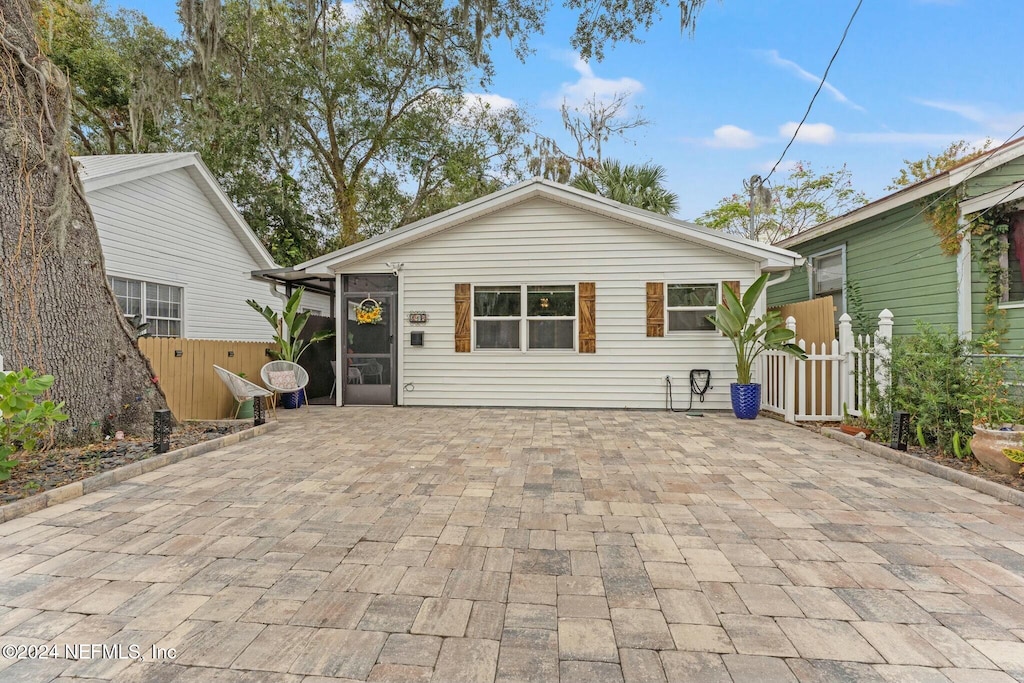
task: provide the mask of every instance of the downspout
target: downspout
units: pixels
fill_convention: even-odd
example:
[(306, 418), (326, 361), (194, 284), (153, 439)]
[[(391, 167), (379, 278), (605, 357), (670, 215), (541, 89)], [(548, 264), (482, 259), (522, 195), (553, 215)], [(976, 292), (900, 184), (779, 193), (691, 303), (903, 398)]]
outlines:
[(774, 279), (769, 279), (765, 285), (766, 289), (769, 287), (782, 283), (788, 280), (792, 273), (792, 270), (787, 270), (781, 277)]
[(957, 324), (959, 337), (966, 341), (971, 341), (973, 324), (972, 315), (972, 270), (971, 231), (966, 229), (969, 222), (961, 215), (958, 221), (958, 229), (964, 232), (962, 237), (956, 263), (957, 290)]

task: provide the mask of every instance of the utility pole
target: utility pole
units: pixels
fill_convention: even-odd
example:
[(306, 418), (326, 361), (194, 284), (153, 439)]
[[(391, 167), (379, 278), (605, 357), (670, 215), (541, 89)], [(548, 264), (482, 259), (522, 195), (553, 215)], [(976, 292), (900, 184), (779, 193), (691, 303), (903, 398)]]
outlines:
[(748, 239), (752, 240), (756, 240), (756, 216), (758, 211), (761, 206), (768, 206), (771, 202), (771, 194), (760, 175), (756, 174), (751, 176), (749, 180), (745, 180), (743, 184), (749, 195), (749, 210)]

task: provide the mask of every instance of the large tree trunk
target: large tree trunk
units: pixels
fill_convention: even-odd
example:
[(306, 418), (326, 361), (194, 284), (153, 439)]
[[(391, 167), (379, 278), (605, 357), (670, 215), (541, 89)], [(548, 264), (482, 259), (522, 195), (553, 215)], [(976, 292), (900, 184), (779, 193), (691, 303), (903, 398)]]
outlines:
[(97, 230), (68, 152), (69, 91), (67, 81), (39, 50), (34, 33), (34, 19), (26, 0), (0, 0), (0, 350), (8, 370), (25, 366), (56, 376), (51, 392), (55, 400), (64, 401), (69, 420), (61, 425), (58, 437), (79, 442), (94, 437), (104, 429), (122, 429), (131, 433), (145, 433), (155, 408), (166, 408), (166, 401), (107, 284)]

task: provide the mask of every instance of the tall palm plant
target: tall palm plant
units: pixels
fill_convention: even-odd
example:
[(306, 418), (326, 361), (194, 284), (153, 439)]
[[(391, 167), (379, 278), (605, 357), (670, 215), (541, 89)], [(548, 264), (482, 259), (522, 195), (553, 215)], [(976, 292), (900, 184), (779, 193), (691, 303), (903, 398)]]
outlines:
[(596, 169), (585, 171), (572, 180), (571, 185), (576, 188), (599, 195), (618, 202), (657, 213), (668, 215), (676, 211), (678, 207), (678, 196), (664, 187), (666, 172), (665, 167), (655, 164), (623, 164), (617, 160), (606, 159)]

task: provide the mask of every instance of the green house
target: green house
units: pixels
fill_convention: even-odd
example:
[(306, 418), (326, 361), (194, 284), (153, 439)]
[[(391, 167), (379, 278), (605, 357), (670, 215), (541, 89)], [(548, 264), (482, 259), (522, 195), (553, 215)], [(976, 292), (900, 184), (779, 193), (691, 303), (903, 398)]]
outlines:
[[(1021, 266), (1024, 261), (1024, 138), (1019, 138), (964, 164), (907, 187), (846, 214), (782, 240), (776, 245), (802, 254), (807, 264), (793, 270), (787, 279), (769, 288), (768, 305), (790, 304), (828, 295), (834, 296), (836, 319), (846, 311), (870, 328), (882, 309), (889, 308), (895, 316), (894, 335), (913, 333), (917, 321), (955, 328), (965, 338), (982, 334), (995, 319), (1003, 328), (1004, 353), (1024, 353), (1024, 280)], [(926, 209), (938, 207), (958, 197), (954, 207), (956, 223), (943, 251), (940, 235), (926, 216)], [(1009, 229), (994, 242), (980, 236), (965, 237), (996, 216), (1008, 217)], [(850, 295), (859, 291), (861, 305), (851, 304)]]

